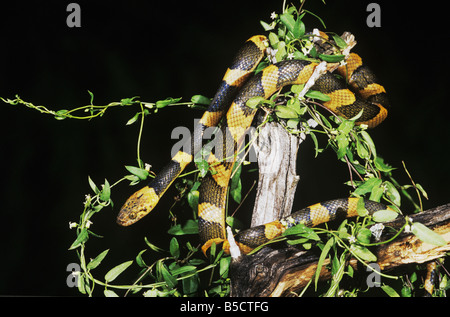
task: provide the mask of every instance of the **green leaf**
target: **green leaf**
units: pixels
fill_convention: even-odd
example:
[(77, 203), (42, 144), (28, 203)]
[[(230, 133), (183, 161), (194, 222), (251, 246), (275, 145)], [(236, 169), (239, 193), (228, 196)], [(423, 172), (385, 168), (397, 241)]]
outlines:
[(338, 159), (340, 159), (344, 157), (347, 152), (347, 148), (349, 144), (348, 137), (346, 134), (340, 134), (336, 136), (336, 140), (338, 145), (337, 154)]
[(331, 36), (333, 37), (333, 39), (337, 46), (341, 49), (343, 49), (347, 47), (347, 43), (339, 36), (335, 34)]
[(90, 96), (90, 105), (93, 105), (94, 98), (94, 94), (90, 91), (88, 89), (88, 92)]
[(299, 236), (316, 241), (320, 241), (320, 238), (313, 229), (308, 227), (301, 223), (296, 225), (285, 230), (282, 235), (287, 237), (293, 235)]
[(393, 288), (388, 285), (382, 285), (381, 287), (383, 291), (391, 297), (400, 297), (400, 296)]
[(384, 190), (383, 185), (382, 187), (381, 184), (378, 186), (374, 186), (371, 191), (371, 193), (369, 199), (373, 201), (379, 202), (382, 196), (383, 196)]
[(253, 97), (248, 100), (247, 100), (246, 104), (249, 108), (256, 109), (260, 104), (261, 103), (265, 101), (265, 98), (258, 96), (254, 97)]
[(186, 266), (179, 267), (170, 271), (171, 275), (174, 276), (187, 273), (193, 273), (197, 271), (197, 270), (196, 266), (188, 265), (184, 265)]
[(275, 55), (275, 59), (278, 61), (282, 61), (287, 54), (286, 49), (286, 43), (283, 41), (279, 41), (277, 45), (277, 51)]
[(99, 197), (102, 201), (106, 202), (110, 200), (111, 190), (110, 191), (110, 186), (109, 182), (105, 179), (105, 182), (102, 189), (101, 193)]
[(193, 95), (191, 99), (192, 102), (198, 104), (207, 105), (207, 106), (211, 103), (211, 99), (207, 97), (200, 95)]
[(179, 259), (178, 258), (180, 254), (179, 245), (178, 240), (174, 237), (173, 236), (170, 242), (170, 253), (175, 259)]
[(115, 292), (111, 290), (105, 289), (104, 292), (105, 297), (119, 297)]
[(233, 230), (236, 229), (240, 230), (244, 228), (244, 226), (242, 222), (238, 219), (234, 217), (228, 216), (226, 218), (226, 224), (232, 228)]
[(270, 25), (267, 23), (261, 20), (260, 23), (265, 31), (269, 31), (274, 29), (274, 26)]
[(359, 157), (365, 160), (367, 160), (370, 156), (370, 155), (367, 149), (363, 144), (364, 143), (360, 142), (359, 138), (356, 139), (357, 143), (357, 153)]
[(376, 157), (374, 161), (375, 165), (375, 166), (378, 170), (382, 172), (386, 172), (386, 173), (391, 171), (395, 169), (395, 168), (392, 167), (385, 163), (384, 162), (383, 158), (379, 157)]
[(305, 85), (303, 84), (294, 84), (296, 85), (292, 85), (290, 90), (295, 94), (297, 94), (301, 93), (304, 88)]
[(352, 244), (350, 247), (350, 252), (354, 255), (360, 258), (365, 261), (371, 262), (375, 262), (377, 259), (377, 258), (370, 250), (365, 247), (356, 244)]
[(88, 177), (88, 181), (91, 188), (94, 192), (96, 194), (98, 194), (100, 191), (96, 185), (95, 184), (90, 177), (89, 175)]
[(141, 180), (145, 180), (148, 178), (149, 174), (150, 173), (146, 170), (142, 168), (131, 166), (125, 166), (126, 169), (132, 174), (136, 176)]
[(169, 97), (164, 100), (160, 100), (156, 102), (156, 106), (159, 110), (159, 108), (163, 108), (171, 104), (173, 104), (181, 100), (183, 98), (175, 98)]
[(112, 282), (133, 263), (133, 260), (130, 260), (116, 266), (109, 271), (105, 274), (105, 281), (108, 282)]
[(274, 46), (279, 42), (279, 38), (278, 37), (275, 33), (271, 32), (270, 32), (268, 36), (269, 42), (272, 47), (276, 47)]
[(435, 232), (430, 229), (421, 223), (415, 222), (411, 225), (411, 232), (415, 235), (421, 240), (426, 243), (438, 246), (442, 246), (446, 245), (446, 242), (442, 236)]
[(309, 133), (309, 134), (312, 140), (313, 140), (315, 152), (315, 156), (316, 158), (321, 150), (319, 147), (318, 139), (317, 139), (316, 135), (312, 132)]
[(385, 185), (387, 189), (386, 194), (387, 196), (395, 205), (400, 206), (401, 204), (401, 196), (397, 189), (396, 188), (391, 182), (387, 181), (385, 181), (384, 184)]
[(126, 98), (121, 99), (121, 105), (123, 106), (127, 106), (131, 105), (135, 103), (138, 103), (138, 101), (133, 100), (140, 97), (134, 96), (136, 97)]
[(286, 125), (288, 128), (295, 129), (297, 128), (300, 121), (298, 118), (294, 118), (292, 119), (288, 119), (288, 122), (287, 120)]
[(138, 255), (136, 257), (136, 263), (137, 263), (139, 267), (144, 268), (148, 267), (147, 266), (145, 262), (142, 257), (142, 254), (147, 251), (147, 249), (143, 249), (145, 250), (140, 251)]
[(382, 182), (382, 180), (378, 178), (373, 177), (366, 180), (366, 181), (357, 187), (358, 188), (354, 191), (354, 195), (358, 196), (362, 196), (367, 193), (371, 192), (374, 187), (378, 187), (381, 186)]
[(55, 119), (58, 120), (63, 120), (67, 118), (66, 114), (69, 112), (68, 110), (64, 109), (57, 111), (55, 115)]
[(369, 147), (369, 148), (371, 152), (374, 157), (377, 157), (375, 145), (372, 139), (369, 134), (365, 131), (362, 131), (360, 132), (363, 138), (366, 142)]
[(322, 101), (326, 102), (331, 100), (331, 97), (330, 97), (319, 91), (313, 90), (309, 90), (305, 95), (306, 97)]
[(78, 279), (78, 291), (83, 294), (86, 294), (86, 288), (89, 288), (89, 281), (86, 281), (85, 278), (85, 274), (83, 273), (81, 273)]
[(188, 194), (187, 196), (188, 202), (189, 205), (194, 212), (197, 212), (198, 210), (199, 192), (198, 190), (191, 190)]
[(277, 106), (275, 110), (276, 110), (276, 114), (279, 118), (288, 119), (294, 118), (298, 118), (298, 115), (296, 111), (292, 109), (285, 106)]
[(343, 120), (338, 127), (337, 130), (343, 134), (348, 135), (352, 130), (355, 124), (355, 122), (350, 120)]
[(428, 195), (424, 188), (419, 184), (416, 184), (416, 188), (420, 191), (425, 198), (428, 199)]
[(139, 112), (135, 114), (132, 118), (127, 121), (126, 125), (130, 125), (137, 121), (137, 120), (141, 114), (140, 112)]
[(301, 107), (301, 103), (300, 102), (297, 98), (293, 98), (288, 101), (286, 105), (287, 107), (293, 110), (298, 114), (296, 115), (302, 115), (307, 111), (307, 107)]
[(284, 13), (280, 15), (280, 19), (281, 21), (287, 28), (292, 34), (294, 33), (295, 21), (292, 15), (288, 13)]
[(152, 250), (158, 252), (160, 252), (165, 251), (161, 248), (160, 248), (153, 244), (148, 241), (147, 237), (144, 237), (144, 240), (148, 247)]
[(77, 248), (82, 245), (82, 243), (86, 242), (88, 240), (89, 236), (87, 228), (83, 228), (78, 235), (76, 239), (72, 244), (69, 249), (70, 250), (76, 249)]
[(345, 59), (345, 55), (338, 54), (334, 55), (323, 54), (319, 54), (319, 58), (324, 61), (332, 63), (336, 63), (341, 61)]
[(173, 288), (176, 286), (177, 282), (176, 278), (175, 278), (171, 275), (162, 261), (158, 261), (157, 266), (157, 274), (159, 275), (159, 279), (161, 279), (161, 278), (165, 281), (169, 288)]
[(305, 34), (305, 25), (300, 18), (296, 18), (298, 19), (295, 22), (293, 32), (294, 38), (298, 39), (299, 38)]
[(199, 173), (201, 177), (203, 177), (207, 175), (209, 169), (209, 165), (207, 161), (205, 159), (201, 159), (203, 160), (196, 161), (196, 165), (198, 168), (200, 173)]
[(229, 268), (231, 261), (231, 257), (223, 257), (220, 259), (219, 266), (219, 273), (221, 277), (226, 278), (229, 270)]
[(405, 286), (403, 286), (401, 290), (401, 297), (411, 297), (412, 295), (412, 291), (411, 287)]
[(300, 238), (298, 239), (290, 239), (286, 241), (287, 244), (292, 245), (302, 244), (307, 245), (307, 242), (310, 240), (306, 238)]
[(168, 230), (168, 233), (172, 235), (179, 235), (194, 234), (198, 234), (198, 226), (197, 222), (191, 219), (189, 219), (183, 227), (179, 224), (176, 225), (172, 227)]
[(359, 216), (364, 217), (368, 215), (368, 212), (366, 208), (365, 207), (365, 202), (363, 198), (361, 197), (360, 197), (357, 202), (357, 213)]
[(330, 238), (324, 246), (322, 250), (318, 261), (316, 270), (315, 275), (315, 289), (317, 289), (317, 287), (320, 275), (321, 270), (325, 260), (329, 252), (329, 251), (334, 244), (335, 242), (334, 237)]
[(91, 270), (96, 268), (101, 262), (105, 257), (109, 251), (109, 248), (101, 253), (87, 264), (87, 269)]
[(388, 209), (384, 210), (382, 210), (376, 211), (373, 215), (373, 220), (376, 222), (388, 222), (393, 220), (397, 218), (398, 214), (398, 213), (392, 210)]
[(359, 242), (366, 244), (370, 243), (371, 235), (372, 237), (372, 232), (367, 228), (361, 228), (358, 232), (356, 238)]
[(236, 163), (233, 169), (234, 174), (231, 180), (230, 189), (230, 194), (234, 201), (238, 203), (238, 204), (241, 203), (242, 197), (242, 185), (240, 175), (241, 175), (242, 165), (237, 166)]

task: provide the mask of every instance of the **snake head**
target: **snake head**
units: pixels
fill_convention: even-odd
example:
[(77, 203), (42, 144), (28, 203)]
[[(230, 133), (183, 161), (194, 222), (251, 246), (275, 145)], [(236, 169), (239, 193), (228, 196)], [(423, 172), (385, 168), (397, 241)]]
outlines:
[(134, 195), (130, 196), (122, 207), (117, 217), (117, 223), (122, 226), (128, 226), (133, 224), (138, 221), (146, 215), (155, 207), (159, 200), (158, 196), (155, 192), (153, 188), (147, 186), (132, 194)]

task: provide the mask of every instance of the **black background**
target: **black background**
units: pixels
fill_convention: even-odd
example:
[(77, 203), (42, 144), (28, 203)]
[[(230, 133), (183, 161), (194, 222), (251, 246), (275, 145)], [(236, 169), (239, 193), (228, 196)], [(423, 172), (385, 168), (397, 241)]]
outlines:
[[(227, 66), (242, 43), (252, 35), (263, 33), (259, 20), (270, 21), (271, 11), (281, 12), (282, 1), (230, 1), (128, 1), (124, 2), (78, 1), (81, 7), (81, 28), (69, 28), (66, 24), (68, 1), (1, 2), (0, 11), (0, 97), (12, 99), (17, 94), (25, 100), (54, 110), (75, 108), (89, 103), (88, 89), (95, 94), (94, 104), (102, 105), (135, 95), (148, 102), (173, 97), (184, 97), (186, 101), (194, 94), (213, 96)], [(112, 184), (125, 174), (124, 165), (135, 165), (138, 125), (124, 126), (139, 108), (112, 109), (102, 118), (90, 121), (70, 120), (59, 121), (22, 106), (12, 106), (0, 102), (2, 178), (0, 217), (2, 226), (0, 233), (0, 295), (78, 295), (77, 291), (66, 286), (66, 265), (77, 260), (75, 252), (67, 250), (75, 238), (75, 230), (69, 230), (69, 221), (77, 221), (83, 207), (84, 195), (90, 192), (87, 175), (100, 185), (106, 177)], [(326, 5), (320, 1), (308, 0), (305, 8), (317, 14), (325, 21), (328, 31), (351, 31), (359, 42), (355, 49), (381, 80), (389, 93), (392, 109), (386, 122), (371, 132), (379, 154), (398, 169), (394, 175), (403, 184), (410, 183), (401, 167), (404, 160), (415, 181), (423, 185), (430, 197), (423, 207), (431, 208), (448, 202), (448, 154), (449, 136), (447, 118), (448, 73), (449, 69), (445, 7), (429, 7), (426, 3), (405, 1), (377, 1), (381, 6), (381, 28), (369, 28), (366, 23), (368, 1), (351, 0), (327, 1)], [(114, 209), (107, 208), (93, 218), (92, 230), (106, 237), (91, 243), (90, 258), (112, 245), (107, 263), (112, 266), (133, 258), (145, 247), (143, 236), (167, 249), (167, 238), (157, 240), (170, 224), (165, 213), (156, 211), (132, 228), (119, 228), (114, 221), (120, 206), (134, 190), (123, 183), (113, 191)], [(312, 142), (308, 139), (300, 149), (298, 170), (301, 177), (296, 206), (301, 207), (320, 201), (348, 195), (349, 188), (342, 184), (349, 179), (347, 167), (336, 160), (334, 152), (328, 151), (315, 159)], [(200, 111), (172, 108), (146, 118), (141, 157), (158, 171), (170, 158), (170, 149), (175, 141), (170, 139), (172, 128), (179, 126), (192, 127), (193, 119), (202, 116)], [(162, 202), (159, 211), (167, 210), (175, 193), (173, 189)], [(308, 27), (322, 27), (316, 18), (310, 16), (304, 19)]]

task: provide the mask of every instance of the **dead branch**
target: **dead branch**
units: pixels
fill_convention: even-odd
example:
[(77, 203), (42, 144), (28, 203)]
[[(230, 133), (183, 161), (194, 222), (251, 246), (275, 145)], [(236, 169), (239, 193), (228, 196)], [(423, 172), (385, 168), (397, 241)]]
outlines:
[[(278, 245), (265, 248), (253, 255), (243, 256), (233, 262), (230, 269), (231, 277), (231, 296), (289, 296), (302, 290), (314, 275), (317, 267), (319, 256), (316, 251), (305, 251), (292, 246), (287, 246), (280, 242)], [(377, 256), (377, 265), (384, 271), (412, 263), (424, 263), (444, 256), (450, 249), (450, 204), (446, 204), (409, 217), (415, 222), (420, 222), (441, 235), (448, 244), (440, 247), (424, 243), (411, 233), (403, 233), (394, 240), (390, 242), (374, 248), (372, 252)], [(320, 279), (325, 280), (331, 277), (330, 272), (325, 265), (321, 268)], [(384, 225), (387, 227), (400, 228), (404, 223), (405, 219), (400, 219)], [(386, 242), (393, 234), (385, 229), (386, 233), (382, 235), (381, 240)], [(351, 259), (350, 263), (356, 270), (358, 267), (356, 259)]]

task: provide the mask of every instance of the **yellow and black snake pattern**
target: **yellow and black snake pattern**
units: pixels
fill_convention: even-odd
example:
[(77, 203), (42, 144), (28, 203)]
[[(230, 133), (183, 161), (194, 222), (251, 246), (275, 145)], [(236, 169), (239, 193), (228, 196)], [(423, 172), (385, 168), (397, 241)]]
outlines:
[[(295, 84), (305, 84), (314, 72), (318, 63), (302, 60), (286, 60), (268, 66), (260, 72), (252, 76), (254, 70), (264, 56), (268, 41), (265, 36), (259, 35), (251, 38), (246, 42), (227, 71), (219, 88), (208, 109), (204, 114), (195, 129), (201, 132), (193, 134), (201, 137), (205, 128), (216, 126), (221, 120), (223, 151), (212, 152), (207, 160), (213, 173), (209, 173), (203, 178), (199, 191), (199, 205), (198, 209), (199, 233), (204, 252), (214, 243), (226, 242), (225, 221), (225, 209), (227, 190), (236, 155), (242, 145), (245, 134), (253, 120), (256, 110), (246, 106), (246, 102), (253, 97), (259, 96), (266, 99), (285, 86)], [(330, 97), (330, 101), (324, 102), (323, 105), (338, 115), (348, 118), (354, 117), (363, 110), (358, 122), (374, 128), (386, 118), (388, 111), (388, 104), (384, 88), (379, 84), (371, 71), (363, 64), (361, 59), (357, 54), (351, 53), (346, 60), (346, 64), (338, 68), (337, 72), (346, 80), (339, 79), (334, 75), (328, 72), (321, 76), (315, 83), (312, 89), (320, 91)], [(348, 217), (357, 215), (356, 210), (357, 198), (335, 200), (314, 205), (293, 214), (287, 218), (241, 232), (236, 237), (236, 241), (244, 253), (265, 242), (281, 234), (285, 229), (294, 224), (301, 223), (311, 226), (331, 220), (341, 214)], [(150, 212), (170, 185), (181, 172), (193, 159), (193, 154), (179, 151), (149, 185), (136, 192), (124, 204), (117, 218), (119, 225), (127, 226), (137, 221)], [(383, 204), (365, 201), (366, 209), (371, 212), (387, 208)], [(201, 140), (190, 140), (193, 144)]]
[(431, 297), (433, 294), (437, 278), (437, 265), (435, 261), (432, 261), (427, 263), (426, 270), (427, 268), (427, 274), (424, 283), (425, 297)]

